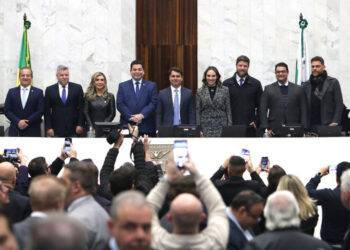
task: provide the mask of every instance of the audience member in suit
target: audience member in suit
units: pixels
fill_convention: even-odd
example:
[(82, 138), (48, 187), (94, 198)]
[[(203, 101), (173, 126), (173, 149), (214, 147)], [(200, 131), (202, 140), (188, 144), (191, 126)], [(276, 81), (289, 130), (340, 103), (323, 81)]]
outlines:
[(64, 214), (53, 214), (38, 221), (30, 232), (29, 237), (28, 243), (25, 250), (37, 250), (41, 249), (60, 250), (91, 250), (94, 248), (87, 248), (87, 236), (86, 231), (81, 223), (75, 219), (68, 216)]
[(323, 57), (317, 56), (311, 59), (311, 63), (312, 73), (309, 80), (303, 85), (304, 93), (305, 91), (307, 99), (308, 117), (308, 125), (311, 130), (314, 126), (321, 125), (325, 125), (334, 126), (341, 125), (341, 120), (343, 109), (343, 101), (341, 89), (340, 85), (337, 79), (329, 76), (328, 77)]
[(57, 73), (56, 75), (58, 82), (46, 88), (45, 95), (45, 124), (46, 132), (49, 137), (75, 137), (82, 134), (83, 132), (84, 119), (83, 110), (84, 101), (83, 92), (81, 85), (75, 83), (69, 82), (69, 68), (60, 64), (57, 68)]
[[(341, 176), (341, 199), (342, 203), (346, 209), (350, 210), (350, 170), (348, 169), (346, 170), (345, 170)], [(342, 248), (343, 250), (347, 250), (350, 249), (350, 227), (349, 227), (345, 236), (344, 241)]]
[(255, 235), (251, 229), (254, 224), (257, 223), (263, 211), (264, 207), (264, 202), (263, 198), (254, 192), (250, 190), (246, 190), (237, 194), (230, 204), (230, 207), (226, 207), (226, 212), (229, 219), (230, 227), (229, 241), (227, 247), (228, 250), (242, 250), (248, 241), (252, 240)]
[(210, 65), (204, 72), (202, 81), (204, 85), (197, 91), (196, 100), (196, 115), (197, 125), (201, 125), (203, 136), (208, 137), (220, 137), (222, 133), (222, 127), (232, 125), (232, 116), (231, 112), (229, 92), (227, 87), (222, 85), (220, 78), (221, 76), (216, 67)]
[(336, 178), (337, 186), (333, 189), (328, 188), (318, 189), (317, 191), (317, 187), (321, 181), (321, 178), (329, 174), (329, 166), (324, 167), (320, 168), (319, 172), (306, 184), (306, 188), (310, 196), (316, 200), (318, 205), (322, 207), (322, 221), (320, 235), (322, 240), (323, 240), (329, 244), (335, 249), (340, 249), (343, 243), (344, 237), (349, 226), (350, 218), (350, 212), (342, 205), (341, 198), (341, 194), (340, 190), (341, 180), (342, 173), (346, 170), (350, 168), (350, 162), (342, 162), (337, 165), (336, 174)]
[[(230, 205), (234, 197), (240, 192), (244, 190), (251, 190), (263, 197), (266, 198), (267, 194), (266, 188), (258, 182), (254, 180), (244, 180), (243, 175), (246, 169), (246, 164), (251, 164), (252, 164), (250, 158), (247, 163), (245, 161), (242, 157), (238, 156), (231, 156), (225, 160), (224, 164), (217, 170), (211, 178), (211, 180), (214, 184), (218, 190), (222, 197), (227, 207)], [(222, 178), (225, 174), (225, 177), (222, 181)]]
[(169, 75), (170, 87), (167, 88), (160, 91), (158, 96), (157, 111), (157, 128), (160, 126), (168, 126), (184, 124), (196, 124), (194, 99), (192, 91), (182, 86), (183, 78), (184, 74), (181, 68), (175, 67), (169, 68)]
[(51, 175), (49, 176), (42, 175), (37, 177), (32, 181), (29, 189), (30, 201), (33, 211), (29, 217), (22, 221), (14, 225), (14, 229), (16, 238), (19, 245), (20, 249), (25, 249), (26, 244), (27, 245), (29, 233), (37, 222), (48, 215), (49, 213), (56, 212), (63, 212), (64, 208), (65, 201), (66, 189), (63, 183), (56, 177)]
[(318, 215), (317, 210), (316, 201), (309, 197), (306, 189), (301, 181), (298, 177), (294, 175), (288, 174), (281, 178), (277, 187), (277, 191), (286, 190), (290, 191), (295, 197), (297, 201), (299, 208), (300, 213), (299, 216), (301, 220), (300, 223), (300, 230), (303, 232), (313, 236), (315, 227), (316, 227), (318, 219)]
[[(106, 76), (101, 72), (97, 72), (92, 75), (90, 84), (85, 95), (84, 112), (85, 117), (88, 129), (95, 129), (95, 122), (112, 122), (115, 116), (116, 112), (115, 103), (115, 99), (113, 94), (108, 92)], [(95, 132), (96, 137), (103, 136), (100, 134), (96, 134)]]
[[(5, 250), (17, 250), (18, 246), (13, 232), (13, 228), (8, 209), (2, 203), (3, 201), (1, 197), (0, 199), (0, 233), (1, 237), (0, 244), (0, 249)], [(2, 192), (1, 190), (0, 193)]]
[(242, 55), (237, 58), (236, 63), (236, 71), (234, 75), (223, 82), (223, 85), (229, 88), (230, 99), (232, 116), (232, 125), (246, 125), (250, 127), (247, 132), (248, 132), (248, 136), (256, 136), (256, 129), (259, 125), (259, 112), (260, 98), (263, 91), (260, 81), (254, 78), (248, 74), (248, 70), (250, 65), (250, 59), (246, 56)]
[(284, 190), (286, 191), (278, 191), (269, 196), (264, 209), (264, 213), (266, 220), (266, 226), (270, 231), (262, 234), (247, 242), (246, 246), (243, 250), (265, 250), (269, 249), (280, 250), (293, 250), (297, 249), (320, 250), (331, 250), (331, 247), (326, 243), (309, 235), (303, 233), (298, 230), (300, 221), (299, 214), (299, 207), (295, 198), (291, 192)]
[(261, 98), (260, 111), (261, 129), (268, 129), (269, 136), (275, 135), (276, 130), (283, 125), (302, 125), (305, 129), (307, 125), (307, 115), (306, 98), (302, 87), (288, 81), (288, 65), (282, 62), (275, 65), (275, 72), (277, 81), (271, 84), (266, 86)]
[(44, 101), (43, 92), (41, 89), (31, 86), (31, 84), (33, 77), (33, 73), (31, 69), (27, 67), (23, 67), (25, 68), (21, 68), (19, 75), (20, 81), (20, 86), (10, 89), (7, 94), (4, 107), (4, 111), (5, 115), (10, 121), (9, 136), (33, 136), (40, 137), (41, 133), (40, 124), (42, 120), (41, 118), (44, 112)]
[(154, 135), (156, 130), (155, 127), (154, 112), (156, 108), (157, 102), (157, 90), (156, 83), (143, 79), (145, 73), (144, 70), (144, 65), (142, 61), (138, 60), (134, 60), (130, 66), (130, 73), (133, 79), (120, 83), (119, 86), (117, 96), (117, 108), (121, 115), (120, 122), (124, 125), (130, 122), (139, 125), (140, 134), (143, 135), (143, 134)]
[(96, 183), (94, 171), (86, 162), (81, 161), (77, 161), (65, 165), (63, 173), (61, 178), (65, 181), (68, 192), (66, 200), (67, 210), (68, 214), (82, 223), (85, 227), (88, 233), (88, 248), (98, 250), (103, 249), (105, 242), (109, 240), (109, 234), (106, 225), (109, 217), (107, 213), (94, 199), (91, 194), (95, 191)]
[[(105, 247), (105, 250), (126, 249), (140, 249), (145, 250), (150, 249), (151, 239), (151, 233), (152, 211), (150, 205), (146, 200), (145, 196), (139, 191), (130, 190), (121, 192), (120, 194), (113, 199), (111, 210), (111, 217), (108, 221), (108, 226), (111, 237), (112, 236)], [(128, 225), (132, 225), (133, 229), (131, 231)]]
[(14, 223), (19, 222), (23, 220), (30, 215), (31, 211), (31, 207), (29, 202), (29, 198), (25, 196), (14, 190), (16, 183), (16, 168), (12, 163), (8, 162), (2, 162), (0, 165), (0, 179), (4, 186), (8, 187), (8, 192), (9, 200), (8, 207), (10, 214), (11, 221)]

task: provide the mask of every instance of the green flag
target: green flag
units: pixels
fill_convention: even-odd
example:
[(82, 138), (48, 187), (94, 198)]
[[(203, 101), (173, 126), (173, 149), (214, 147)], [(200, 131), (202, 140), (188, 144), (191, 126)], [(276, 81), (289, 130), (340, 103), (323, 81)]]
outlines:
[[(29, 47), (27, 31), (30, 27), (31, 25), (30, 21), (26, 21), (28, 20), (24, 21), (24, 28), (23, 33), (21, 46), (20, 53), (18, 69), (17, 76), (17, 86), (20, 85), (19, 76), (20, 69), (24, 67), (28, 67), (31, 68), (31, 64)], [(30, 84), (33, 85), (33, 83)]]

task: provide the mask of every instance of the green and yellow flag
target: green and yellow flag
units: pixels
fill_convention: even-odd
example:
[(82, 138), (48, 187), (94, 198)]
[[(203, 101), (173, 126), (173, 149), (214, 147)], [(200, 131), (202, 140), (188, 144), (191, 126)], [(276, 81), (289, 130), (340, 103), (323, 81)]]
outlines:
[[(26, 20), (24, 22), (24, 28), (23, 33), (21, 46), (20, 53), (18, 69), (17, 76), (17, 86), (20, 85), (19, 76), (20, 69), (24, 67), (28, 67), (31, 68), (31, 63), (29, 46), (28, 39), (27, 31), (30, 27), (31, 26), (31, 22)], [(33, 83), (30, 84), (33, 85)]]

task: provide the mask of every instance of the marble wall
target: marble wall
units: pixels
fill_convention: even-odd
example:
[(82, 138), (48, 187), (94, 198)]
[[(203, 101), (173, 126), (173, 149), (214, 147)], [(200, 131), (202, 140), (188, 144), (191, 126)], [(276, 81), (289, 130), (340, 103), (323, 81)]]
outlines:
[(82, 84), (85, 91), (89, 83), (91, 75), (98, 70), (107, 74), (109, 91), (116, 94), (118, 82), (129, 79), (129, 66), (136, 54), (135, 38), (136, 8), (135, 1), (127, 0), (0, 0), (0, 103), (4, 102), (8, 88), (15, 86), (16, 81), (19, 53), (23, 29), (23, 13), (27, 13), (27, 18), (31, 21), (32, 25), (28, 32), (29, 41), (34, 77), (34, 85), (43, 89), (57, 81), (55, 76), (57, 65), (62, 64), (70, 66), (70, 80)]
[(202, 78), (203, 72), (208, 65), (216, 65), (225, 79), (233, 75), (235, 71), (235, 59), (243, 53), (251, 59), (250, 74), (260, 80), (264, 86), (275, 80), (274, 65), (281, 61), (285, 61), (289, 66), (290, 70), (289, 79), (294, 82), (295, 76), (295, 65), (299, 34), (299, 13), (302, 12), (309, 24), (306, 30), (310, 57), (319, 55), (324, 58), (329, 75), (336, 77), (340, 82), (345, 103), (350, 108), (350, 86), (346, 83), (350, 82), (350, 72), (349, 68), (350, 54), (350, 34), (347, 27), (350, 23), (350, 1), (342, 0), (250, 0), (243, 1), (235, 0), (223, 0), (219, 1), (211, 0), (198, 0), (198, 79)]
[[(0, 0), (0, 103), (4, 102), (7, 90), (15, 85), (19, 52), (23, 28), (23, 13), (27, 13), (28, 19), (32, 22), (32, 26), (28, 32), (35, 86), (45, 89), (45, 87), (56, 82), (55, 71), (58, 64), (65, 64), (70, 67), (71, 81), (81, 83), (86, 90), (91, 74), (100, 70), (107, 75), (110, 91), (116, 93), (119, 82), (129, 78), (129, 62), (135, 58), (135, 39), (136, 7), (135, 0)], [(265, 85), (274, 81), (274, 65), (281, 60), (287, 62), (290, 67), (290, 80), (294, 81), (295, 64), (299, 31), (298, 23), (299, 13), (302, 12), (309, 23), (307, 34), (310, 56), (319, 55), (324, 57), (329, 74), (339, 79), (342, 88), (345, 104), (350, 108), (350, 88), (347, 84), (350, 79), (350, 70), (348, 70), (350, 34), (346, 28), (350, 21), (350, 0), (248, 0), (244, 1), (234, 0), (198, 0), (198, 79), (202, 79), (202, 73), (208, 65), (214, 65), (218, 67), (224, 79), (231, 76), (235, 70), (235, 58), (243, 53), (251, 58), (250, 74), (258, 78)], [(0, 124), (3, 124), (4, 117), (0, 115)]]

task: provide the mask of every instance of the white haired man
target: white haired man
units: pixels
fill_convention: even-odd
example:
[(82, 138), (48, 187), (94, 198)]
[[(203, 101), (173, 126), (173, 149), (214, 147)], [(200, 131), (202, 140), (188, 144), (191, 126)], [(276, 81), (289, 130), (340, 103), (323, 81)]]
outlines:
[(292, 193), (288, 191), (278, 191), (269, 196), (264, 210), (264, 214), (266, 218), (266, 228), (271, 231), (262, 234), (247, 243), (245, 250), (258, 249), (263, 250), (267, 249), (282, 250), (287, 250), (304, 249), (313, 250), (331, 249), (331, 247), (326, 243), (309, 235), (302, 233), (298, 229), (300, 223), (299, 212), (299, 208), (296, 200)]

